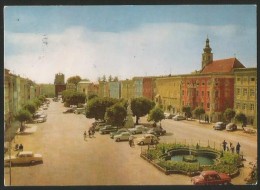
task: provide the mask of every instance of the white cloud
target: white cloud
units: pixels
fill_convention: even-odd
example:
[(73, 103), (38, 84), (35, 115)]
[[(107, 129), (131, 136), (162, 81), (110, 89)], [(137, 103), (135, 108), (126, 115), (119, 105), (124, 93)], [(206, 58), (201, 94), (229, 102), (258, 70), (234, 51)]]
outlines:
[[(184, 73), (189, 73), (196, 69), (200, 69), (201, 54), (205, 44), (206, 35), (209, 34), (210, 41), (213, 51), (217, 56), (226, 55), (221, 58), (231, 57), (234, 55), (229, 50), (232, 46), (232, 39), (235, 44), (242, 44), (247, 42), (247, 38), (238, 38), (242, 31), (243, 35), (248, 35), (247, 30), (242, 29), (237, 26), (217, 26), (211, 27), (194, 25), (182, 23), (169, 23), (157, 24), (148, 24), (130, 31), (118, 33), (92, 31), (81, 27), (72, 27), (59, 34), (47, 34), (48, 45), (43, 45), (42, 40), (43, 36), (39, 34), (5, 33), (5, 39), (8, 46), (16, 50), (17, 54), (8, 53), (5, 57), (5, 67), (18, 74), (24, 74), (31, 79), (40, 83), (53, 83), (55, 74), (59, 72), (64, 73), (66, 78), (77, 74), (83, 78), (88, 78), (95, 82), (98, 76), (106, 75), (119, 76), (120, 79), (130, 78), (134, 76), (157, 75)], [(236, 51), (242, 52), (241, 47), (235, 47)], [(8, 51), (12, 49), (8, 47)]]

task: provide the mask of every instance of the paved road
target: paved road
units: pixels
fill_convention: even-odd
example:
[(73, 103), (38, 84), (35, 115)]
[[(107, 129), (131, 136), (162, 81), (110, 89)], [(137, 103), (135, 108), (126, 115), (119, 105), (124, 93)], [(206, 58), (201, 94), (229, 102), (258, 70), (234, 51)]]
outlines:
[[(48, 185), (52, 186), (105, 185), (190, 185), (190, 178), (182, 175), (172, 175), (166, 176), (140, 157), (141, 146), (130, 148), (127, 142), (116, 143), (107, 135), (101, 135), (96, 133), (95, 138), (88, 138), (84, 142), (83, 133), (87, 129), (94, 120), (88, 119), (83, 115), (67, 114), (61, 114), (65, 107), (59, 102), (51, 102), (49, 109), (47, 111), (48, 117), (47, 122), (38, 124), (37, 131), (31, 135), (24, 135), (16, 138), (16, 143), (23, 143), (25, 150), (31, 150), (43, 154), (44, 163), (34, 166), (12, 167), (12, 185), (25, 186), (41, 186)], [(167, 136), (161, 137), (162, 141), (166, 142), (183, 139), (190, 137), (195, 141), (201, 138), (201, 143), (209, 138), (214, 140), (219, 143), (222, 142), (224, 132), (212, 130), (210, 126), (198, 126), (194, 123), (180, 122), (165, 119), (162, 123), (168, 132)], [(241, 142), (243, 151), (249, 153), (252, 158), (256, 155), (256, 137), (252, 137), (243, 136), (244, 140), (242, 141), (240, 136), (225, 133), (225, 140), (231, 140), (235, 143), (238, 139)], [(9, 181), (9, 170), (5, 167), (5, 176), (7, 185)], [(234, 184), (243, 184), (242, 177), (233, 180)], [(251, 149), (246, 151), (246, 147)], [(252, 156), (250, 152), (252, 149)]]

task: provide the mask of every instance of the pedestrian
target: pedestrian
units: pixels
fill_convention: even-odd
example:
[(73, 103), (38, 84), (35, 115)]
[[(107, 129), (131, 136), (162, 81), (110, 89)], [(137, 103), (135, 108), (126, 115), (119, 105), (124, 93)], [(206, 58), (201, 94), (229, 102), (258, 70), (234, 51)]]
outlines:
[(21, 143), (19, 146), (19, 151), (23, 151), (23, 145)]
[(230, 148), (232, 153), (234, 153), (234, 146), (231, 144)]
[(88, 133), (90, 139), (91, 137), (92, 133), (91, 135), (91, 130), (89, 128)]
[(84, 140), (86, 140), (87, 134), (85, 130), (84, 133)]
[(133, 136), (131, 135), (130, 134), (129, 141), (129, 145), (130, 147), (134, 146)]
[(241, 147), (239, 143), (239, 141), (236, 146), (236, 153), (239, 154), (240, 152), (240, 147)]
[(92, 135), (94, 138), (95, 130), (92, 126), (91, 131), (92, 131)]
[(230, 144), (230, 148), (231, 150), (232, 143), (231, 141)]
[(225, 150), (226, 152), (226, 148), (227, 142), (224, 140), (222, 144), (224, 152)]

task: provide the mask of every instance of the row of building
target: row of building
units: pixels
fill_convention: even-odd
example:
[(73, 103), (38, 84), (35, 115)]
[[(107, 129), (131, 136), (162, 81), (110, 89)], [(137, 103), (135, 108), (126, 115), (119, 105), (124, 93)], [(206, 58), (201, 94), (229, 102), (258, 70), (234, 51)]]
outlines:
[[(20, 86), (28, 90), (19, 90), (13, 99), (17, 99), (16, 102), (17, 105), (40, 94), (44, 94), (50, 97), (59, 95), (64, 90), (72, 90), (82, 92), (87, 95), (95, 94), (101, 97), (108, 97), (129, 99), (139, 97), (145, 97), (154, 101), (163, 108), (164, 112), (177, 113), (182, 113), (182, 107), (188, 105), (193, 109), (199, 106), (204, 108), (211, 121), (215, 122), (223, 119), (223, 112), (228, 108), (232, 108), (237, 112), (245, 113), (248, 119), (248, 124), (257, 126), (257, 68), (246, 68), (237, 58), (231, 58), (219, 60), (213, 60), (213, 55), (207, 38), (205, 47), (202, 54), (202, 59), (201, 70), (188, 74), (163, 76), (137, 77), (127, 80), (114, 81), (110, 82), (102, 81), (95, 83), (89, 81), (81, 80), (77, 85), (73, 84), (66, 84), (64, 75), (61, 73), (56, 74), (54, 84), (43, 84), (37, 85), (28, 80), (26, 88), (23, 82), (19, 82)], [(6, 98), (16, 91), (14, 87), (6, 85), (8, 80), (5, 75), (5, 89), (9, 92), (4, 94)], [(27, 80), (18, 77), (20, 81)], [(15, 101), (8, 106), (11, 108)], [(16, 77), (9, 73), (8, 76)], [(18, 101), (17, 97), (22, 95)], [(20, 107), (18, 105), (15, 110)]]

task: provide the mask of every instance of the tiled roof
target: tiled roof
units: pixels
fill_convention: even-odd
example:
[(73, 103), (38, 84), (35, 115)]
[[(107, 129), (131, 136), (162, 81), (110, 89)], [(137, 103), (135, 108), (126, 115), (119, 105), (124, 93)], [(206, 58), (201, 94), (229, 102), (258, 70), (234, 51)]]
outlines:
[(246, 67), (235, 58), (228, 58), (230, 59), (225, 59), (217, 60), (213, 61), (207, 65), (202, 69), (201, 73), (230, 73), (235, 68), (244, 68)]

